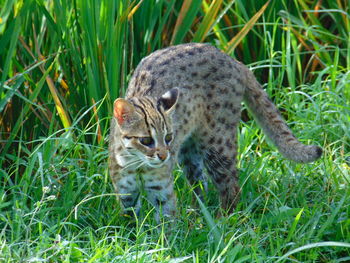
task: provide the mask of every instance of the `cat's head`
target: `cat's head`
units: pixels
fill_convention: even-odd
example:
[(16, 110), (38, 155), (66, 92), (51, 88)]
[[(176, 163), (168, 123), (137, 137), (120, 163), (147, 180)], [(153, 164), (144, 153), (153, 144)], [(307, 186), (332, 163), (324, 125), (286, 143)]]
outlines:
[(114, 112), (113, 114), (120, 132), (120, 139), (123, 147), (132, 155), (140, 159), (149, 166), (154, 167), (158, 167), (164, 164), (170, 157), (170, 150), (174, 135), (171, 117), (178, 99), (179, 92), (177, 88), (173, 88), (156, 100), (149, 97), (136, 97), (129, 99), (124, 99), (120, 98), (114, 101)]

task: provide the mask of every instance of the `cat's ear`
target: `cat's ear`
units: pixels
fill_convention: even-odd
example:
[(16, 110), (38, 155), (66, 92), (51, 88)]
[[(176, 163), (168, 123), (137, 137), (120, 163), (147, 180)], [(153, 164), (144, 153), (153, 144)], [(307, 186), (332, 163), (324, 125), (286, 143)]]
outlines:
[(158, 100), (157, 105), (158, 108), (162, 107), (161, 108), (165, 111), (163, 112), (169, 113), (173, 111), (178, 100), (179, 95), (179, 91), (178, 88), (172, 88), (172, 89), (163, 94)]
[(135, 111), (135, 107), (129, 102), (123, 98), (119, 98), (114, 101), (114, 113), (113, 111), (114, 116), (117, 120), (119, 125), (129, 125), (134, 122), (140, 119), (141, 116)]

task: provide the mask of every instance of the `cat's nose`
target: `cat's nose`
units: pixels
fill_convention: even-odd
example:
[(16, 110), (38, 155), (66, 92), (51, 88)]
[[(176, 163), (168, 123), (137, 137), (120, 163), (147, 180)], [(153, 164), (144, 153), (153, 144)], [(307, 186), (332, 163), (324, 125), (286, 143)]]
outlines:
[(167, 153), (165, 152), (158, 152), (157, 155), (160, 160), (163, 161), (167, 158)]

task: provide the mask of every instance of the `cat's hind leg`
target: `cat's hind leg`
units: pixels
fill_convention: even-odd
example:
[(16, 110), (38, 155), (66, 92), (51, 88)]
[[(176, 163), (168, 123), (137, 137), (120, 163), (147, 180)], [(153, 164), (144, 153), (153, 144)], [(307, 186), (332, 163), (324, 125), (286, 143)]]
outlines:
[(231, 136), (219, 136), (218, 133), (212, 133), (211, 136), (206, 137), (206, 143), (207, 147), (204, 151), (204, 164), (210, 176), (220, 195), (221, 207), (229, 213), (233, 212), (236, 205), (239, 200), (240, 192), (236, 166), (236, 144), (233, 133)]

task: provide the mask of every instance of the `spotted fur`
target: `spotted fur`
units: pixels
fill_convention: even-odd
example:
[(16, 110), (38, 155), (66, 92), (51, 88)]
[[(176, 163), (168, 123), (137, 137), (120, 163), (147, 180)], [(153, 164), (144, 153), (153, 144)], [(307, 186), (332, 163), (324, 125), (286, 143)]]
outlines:
[(112, 120), (109, 149), (110, 155), (110, 173), (116, 192), (120, 194), (120, 199), (125, 209), (140, 206), (140, 187), (143, 185), (152, 204), (165, 215), (175, 216), (176, 200), (173, 189), (172, 169), (178, 161), (184, 166), (184, 171), (191, 184), (196, 184), (205, 177), (204, 166), (219, 192), (222, 207), (229, 212), (233, 210), (239, 198), (238, 177), (236, 167), (236, 156), (237, 150), (236, 133), (237, 125), (240, 119), (241, 102), (244, 101), (266, 134), (285, 157), (298, 162), (310, 162), (320, 158), (322, 151), (318, 146), (307, 146), (298, 141), (251, 72), (243, 65), (210, 45), (193, 43), (169, 47), (155, 52), (142, 60), (136, 69), (130, 81), (125, 99), (117, 99), (114, 104), (114, 116)]

